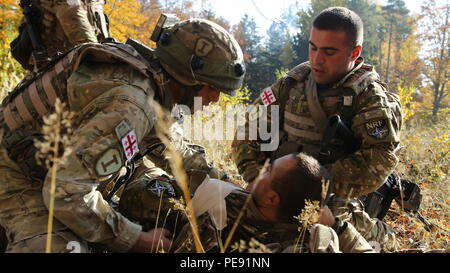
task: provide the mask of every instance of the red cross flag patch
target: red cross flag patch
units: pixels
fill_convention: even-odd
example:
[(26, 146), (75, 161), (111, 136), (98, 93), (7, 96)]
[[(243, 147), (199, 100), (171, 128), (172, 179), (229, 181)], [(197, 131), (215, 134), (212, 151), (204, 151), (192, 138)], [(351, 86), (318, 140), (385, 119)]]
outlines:
[(135, 131), (133, 129), (121, 139), (121, 141), (127, 160), (131, 160), (139, 151), (137, 139)]
[(265, 107), (271, 104), (276, 101), (276, 99), (270, 87), (267, 87), (269, 88), (264, 89), (260, 96), (261, 99)]

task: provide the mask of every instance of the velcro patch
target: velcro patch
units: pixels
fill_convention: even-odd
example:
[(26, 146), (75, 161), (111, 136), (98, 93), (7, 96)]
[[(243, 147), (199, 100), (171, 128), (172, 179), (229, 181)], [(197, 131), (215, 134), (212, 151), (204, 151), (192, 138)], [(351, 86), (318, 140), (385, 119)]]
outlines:
[(126, 135), (121, 139), (121, 141), (127, 160), (131, 160), (139, 151), (137, 138), (136, 135), (135, 130), (133, 129)]
[(214, 46), (214, 45), (212, 42), (205, 38), (199, 38), (196, 43), (195, 50), (196, 57), (197, 56), (202, 57), (206, 56), (213, 50)]
[(176, 195), (175, 191), (173, 187), (169, 182), (162, 180), (158, 179), (154, 179), (147, 185), (147, 189), (151, 191), (154, 194), (159, 197), (161, 197), (161, 194), (166, 194), (167, 197), (175, 197)]
[(265, 88), (261, 94), (260, 97), (265, 107), (271, 104), (276, 101), (275, 95), (273, 93), (270, 87), (266, 88)]
[(343, 99), (343, 105), (346, 106), (352, 106), (353, 104), (353, 96), (344, 96)]
[(118, 138), (121, 139), (130, 132), (133, 128), (128, 120), (124, 119), (126, 120), (122, 120), (115, 128), (115, 131)]
[(388, 136), (389, 135), (389, 131), (385, 120), (383, 119), (381, 120), (379, 120), (368, 122), (365, 124), (367, 132), (368, 135), (377, 139), (382, 139)]
[(95, 168), (98, 175), (101, 176), (106, 176), (114, 173), (120, 170), (120, 169), (123, 165), (123, 163), (121, 155), (119, 150), (114, 148), (108, 150), (98, 159), (96, 165), (95, 163)]

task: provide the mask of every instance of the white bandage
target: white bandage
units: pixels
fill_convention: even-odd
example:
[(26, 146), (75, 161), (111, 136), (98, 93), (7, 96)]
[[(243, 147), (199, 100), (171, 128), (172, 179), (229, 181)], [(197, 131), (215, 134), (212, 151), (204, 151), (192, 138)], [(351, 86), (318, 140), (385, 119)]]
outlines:
[(227, 215), (225, 198), (234, 190), (241, 188), (231, 183), (226, 182), (216, 179), (212, 179), (207, 176), (197, 189), (191, 201), (196, 218), (206, 212), (208, 212), (211, 219), (213, 223), (218, 230), (221, 230), (226, 227), (227, 223)]

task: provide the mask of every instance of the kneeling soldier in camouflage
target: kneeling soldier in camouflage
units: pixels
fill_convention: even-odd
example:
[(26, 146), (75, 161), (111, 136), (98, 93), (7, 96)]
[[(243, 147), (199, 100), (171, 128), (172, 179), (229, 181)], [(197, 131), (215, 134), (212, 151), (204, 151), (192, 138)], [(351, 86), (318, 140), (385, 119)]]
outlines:
[[(272, 107), (278, 107), (280, 116), (279, 147), (273, 152), (261, 150), (262, 140), (236, 139), (233, 144), (233, 158), (239, 171), (247, 182), (251, 183), (267, 158), (274, 160), (286, 154), (297, 152), (304, 152), (314, 157), (328, 169), (335, 186), (336, 196), (329, 205), (331, 210), (344, 218), (351, 219), (340, 210), (358, 212), (352, 220), (355, 226), (365, 237), (368, 241), (375, 241), (385, 246), (387, 250), (395, 250), (394, 232), (385, 224), (375, 219), (370, 219), (356, 199), (349, 199), (367, 194), (378, 189), (393, 171), (398, 161), (395, 152), (399, 146), (402, 115), (399, 97), (388, 90), (387, 85), (381, 82), (378, 74), (373, 67), (365, 63), (361, 55), (363, 43), (363, 24), (361, 18), (355, 13), (345, 8), (335, 7), (324, 10), (315, 18), (310, 35), (309, 48), (309, 61), (298, 65), (275, 83), (261, 92), (261, 97), (255, 101), (255, 105), (264, 105), (270, 114)], [(329, 134), (328, 126), (337, 116), (350, 130), (349, 134), (340, 135), (333, 131)]]
[[(133, 172), (133, 162), (155, 149), (154, 143), (159, 143), (154, 127), (156, 117), (154, 108), (148, 101), (153, 101), (170, 110), (176, 103), (191, 106), (194, 96), (202, 96), (204, 104), (218, 100), (220, 92), (230, 92), (241, 87), (245, 71), (242, 52), (237, 42), (226, 30), (214, 23), (200, 19), (192, 19), (165, 26), (160, 24), (153, 38), (157, 43), (156, 51), (139, 44), (104, 43), (87, 43), (76, 47), (55, 59), (51, 65), (41, 70), (31, 79), (23, 82), (4, 99), (0, 113), (0, 163), (2, 170), (0, 181), (0, 224), (6, 229), (9, 243), (6, 252), (45, 252), (52, 177), (56, 180), (52, 241), (51, 252), (67, 252), (67, 242), (77, 241), (82, 252), (88, 251), (86, 242), (100, 244), (110, 251), (119, 252), (145, 252), (154, 251), (152, 244), (156, 238), (163, 237), (162, 249), (167, 249), (170, 242), (169, 231), (161, 229), (146, 231), (113, 209), (105, 199), (114, 193), (116, 182), (122, 181), (122, 176), (130, 176)], [(52, 112), (57, 98), (66, 103), (74, 114), (70, 143), (64, 149), (71, 150), (64, 162), (60, 163), (57, 175), (52, 175), (48, 168), (37, 164), (34, 140), (42, 140), (43, 117)]]

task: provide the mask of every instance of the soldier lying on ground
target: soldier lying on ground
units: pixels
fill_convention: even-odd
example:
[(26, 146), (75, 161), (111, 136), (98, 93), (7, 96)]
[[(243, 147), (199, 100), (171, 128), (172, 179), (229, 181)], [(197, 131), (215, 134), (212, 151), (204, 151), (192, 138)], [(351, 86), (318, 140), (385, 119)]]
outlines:
[[(208, 252), (232, 251), (231, 245), (242, 240), (248, 242), (253, 238), (274, 252), (298, 252), (301, 247), (302, 252), (373, 252), (370, 246), (351, 224), (335, 218), (326, 206), (322, 210), (320, 221), (321, 225), (313, 225), (312, 230), (313, 236), (307, 235), (303, 240), (306, 244), (295, 245), (299, 238), (299, 221), (293, 218), (304, 208), (305, 200), (317, 201), (323, 204), (322, 195), (322, 181), (327, 175), (326, 170), (320, 166), (316, 160), (303, 154), (290, 155), (277, 159), (257, 181), (256, 187), (250, 197), (250, 192), (230, 183), (206, 177), (201, 184), (190, 185), (193, 196), (192, 203), (199, 227), (199, 231), (203, 249)], [(170, 251), (179, 252), (194, 252), (192, 231), (183, 214), (173, 210), (173, 203), (169, 202), (169, 198), (178, 198), (182, 195), (175, 181), (149, 167), (125, 189), (121, 196), (120, 211), (130, 219), (149, 223), (150, 228), (163, 228), (171, 230), (175, 239)], [(223, 249), (226, 239), (236, 222), (237, 227), (227, 248)], [(238, 215), (243, 210), (243, 216), (238, 220)], [(245, 201), (250, 198), (247, 205)]]

